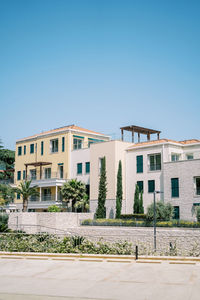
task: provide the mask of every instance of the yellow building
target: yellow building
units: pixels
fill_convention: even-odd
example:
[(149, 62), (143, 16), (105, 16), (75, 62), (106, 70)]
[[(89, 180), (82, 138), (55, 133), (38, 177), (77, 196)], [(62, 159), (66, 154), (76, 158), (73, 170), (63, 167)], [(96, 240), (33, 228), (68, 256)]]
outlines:
[[(16, 142), (15, 173), (14, 181), (17, 187), (22, 180), (32, 180), (32, 185), (37, 185), (40, 193), (39, 198), (33, 197), (30, 199), (28, 207), (29, 211), (42, 211), (46, 209), (51, 205), (60, 200), (60, 190), (62, 185), (69, 179), (71, 179), (71, 151), (73, 150), (90, 147), (91, 144), (110, 140), (109, 136), (72, 125), (67, 126), (40, 133), (26, 138), (21, 139)], [(17, 195), (15, 202), (17, 209), (22, 209), (22, 199), (20, 199), (20, 195)]]

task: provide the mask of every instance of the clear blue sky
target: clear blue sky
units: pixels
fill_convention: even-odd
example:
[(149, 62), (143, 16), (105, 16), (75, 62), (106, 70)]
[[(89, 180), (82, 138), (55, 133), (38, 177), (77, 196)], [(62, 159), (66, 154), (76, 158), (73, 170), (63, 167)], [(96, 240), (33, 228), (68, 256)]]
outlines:
[(31, 135), (46, 130), (74, 123), (80, 126), (105, 133), (114, 133), (119, 134), (119, 127), (132, 124), (162, 130), (162, 137), (180, 140), (192, 138), (200, 138), (200, 0), (145, 0), (132, 1), (102, 0), (70, 0), (0, 0), (0, 102), (1, 106), (0, 131), (0, 136), (5, 147), (14, 149), (16, 139)]

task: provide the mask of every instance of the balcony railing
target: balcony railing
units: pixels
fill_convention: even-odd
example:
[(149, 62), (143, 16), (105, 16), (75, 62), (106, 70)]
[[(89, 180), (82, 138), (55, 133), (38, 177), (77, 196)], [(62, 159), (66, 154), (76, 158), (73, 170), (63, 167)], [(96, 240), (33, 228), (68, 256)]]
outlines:
[[(28, 199), (32, 202), (45, 201), (56, 201), (56, 195), (42, 195), (40, 200), (40, 197), (34, 196), (30, 197), (30, 199)], [(62, 198), (59, 194), (57, 197), (57, 201), (61, 201), (62, 199)]]
[(0, 184), (13, 184), (14, 182), (14, 178), (9, 178), (11, 179), (0, 179)]
[(40, 179), (40, 174), (38, 173), (37, 172), (35, 176), (35, 174), (33, 175), (29, 175), (27, 176), (27, 180), (41, 180), (56, 179), (67, 179), (67, 173), (60, 174), (59, 172), (52, 172), (51, 174), (47, 174), (43, 173)]

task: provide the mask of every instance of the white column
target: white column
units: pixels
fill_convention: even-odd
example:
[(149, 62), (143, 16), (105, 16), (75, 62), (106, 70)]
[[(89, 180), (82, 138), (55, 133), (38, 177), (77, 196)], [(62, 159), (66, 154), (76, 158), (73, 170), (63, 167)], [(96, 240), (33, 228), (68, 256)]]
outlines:
[(42, 190), (40, 186), (40, 198), (39, 200), (41, 203), (42, 199)]
[(57, 196), (58, 191), (57, 186), (56, 184), (56, 191), (55, 200), (57, 203), (57, 198), (58, 194)]

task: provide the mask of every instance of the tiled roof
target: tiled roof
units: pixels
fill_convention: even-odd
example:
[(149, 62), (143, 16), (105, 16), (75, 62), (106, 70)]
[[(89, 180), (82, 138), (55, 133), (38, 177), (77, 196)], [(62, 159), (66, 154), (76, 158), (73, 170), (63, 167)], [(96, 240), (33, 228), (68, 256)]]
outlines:
[(78, 131), (91, 134), (104, 136), (107, 137), (107, 136), (101, 133), (100, 133), (83, 128), (79, 127), (75, 125), (68, 125), (70, 126), (66, 126), (51, 130), (42, 132), (38, 134), (21, 139), (17, 140), (18, 141), (22, 141), (30, 139), (34, 139), (34, 138), (46, 135), (53, 133), (57, 133), (67, 130), (71, 130)]
[(142, 142), (133, 144), (132, 146), (127, 149), (128, 150), (133, 149), (137, 147), (141, 147), (144, 146), (160, 144), (165, 143), (175, 143), (179, 145), (186, 145), (191, 144), (200, 143), (200, 140), (194, 139), (182, 141), (176, 141), (168, 139), (161, 139), (159, 140), (155, 140)]

